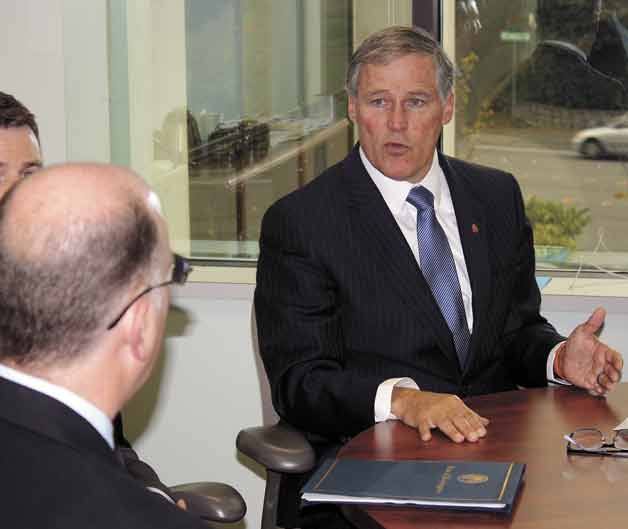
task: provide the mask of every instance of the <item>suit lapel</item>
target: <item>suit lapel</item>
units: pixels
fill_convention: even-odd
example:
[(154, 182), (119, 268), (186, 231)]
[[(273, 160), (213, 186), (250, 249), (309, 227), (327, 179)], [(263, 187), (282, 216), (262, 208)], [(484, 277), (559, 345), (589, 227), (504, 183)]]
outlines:
[(454, 170), (446, 156), (439, 154), (439, 161), (447, 180), (451, 195), (462, 245), (471, 286), (473, 302), (473, 325), (469, 358), (465, 370), (469, 368), (472, 363), (474, 354), (480, 344), (481, 330), (484, 315), (486, 311), (490, 289), (490, 264), (488, 258), (488, 244), (487, 239), (488, 227), (485, 223), (485, 215), (480, 196), (476, 197), (466, 180), (467, 176), (459, 171)]
[(440, 350), (453, 362), (458, 365), (457, 355), (449, 329), (416, 262), (413, 254), (379, 191), (369, 176), (360, 159), (357, 145), (344, 162), (344, 182), (349, 199), (349, 207), (353, 224), (352, 232), (362, 240), (360, 246), (369, 248), (378, 268), (381, 272), (381, 281), (389, 285), (408, 306), (408, 312), (417, 313), (417, 324), (424, 323), (434, 331)]

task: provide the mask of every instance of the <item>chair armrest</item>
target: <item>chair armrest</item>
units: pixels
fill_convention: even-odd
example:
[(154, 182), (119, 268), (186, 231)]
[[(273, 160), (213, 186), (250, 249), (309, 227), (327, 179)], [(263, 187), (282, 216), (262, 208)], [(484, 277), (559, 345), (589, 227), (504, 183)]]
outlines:
[(285, 424), (280, 423), (272, 426), (254, 427), (241, 430), (237, 436), (236, 443), (238, 450), (263, 466), (268, 470), (283, 473), (295, 474), (308, 472), (315, 466), (315, 454), (313, 448), (303, 434), (297, 430)]
[(199, 482), (178, 485), (171, 488), (172, 496), (175, 500), (184, 499), (187, 505), (187, 510), (192, 514), (198, 515), (202, 519), (214, 522), (232, 523), (241, 520), (246, 513), (246, 503), (238, 491), (227, 484), (212, 482)]

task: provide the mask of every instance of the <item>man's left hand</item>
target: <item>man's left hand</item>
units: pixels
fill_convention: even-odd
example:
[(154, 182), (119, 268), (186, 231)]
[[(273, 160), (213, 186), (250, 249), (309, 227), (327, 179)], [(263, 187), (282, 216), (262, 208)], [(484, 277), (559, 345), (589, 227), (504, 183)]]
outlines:
[(611, 391), (621, 378), (623, 366), (623, 359), (620, 353), (600, 341), (597, 334), (603, 326), (606, 313), (603, 308), (597, 308), (585, 323), (580, 324), (572, 331), (567, 340), (558, 351), (555, 360), (554, 369), (557, 376), (575, 385), (586, 389), (595, 395), (604, 395)]

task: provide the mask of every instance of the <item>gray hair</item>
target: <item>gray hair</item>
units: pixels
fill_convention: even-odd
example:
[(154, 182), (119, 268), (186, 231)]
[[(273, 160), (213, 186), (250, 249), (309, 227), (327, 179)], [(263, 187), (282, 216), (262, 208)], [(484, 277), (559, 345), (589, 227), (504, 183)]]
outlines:
[(411, 54), (419, 54), (431, 56), (434, 60), (437, 71), (437, 85), (440, 98), (444, 101), (452, 90), (455, 73), (455, 67), (442, 48), (429, 32), (417, 27), (392, 26), (372, 34), (363, 41), (353, 54), (348, 68), (346, 80), (346, 91), (353, 97), (357, 96), (358, 81), (361, 65), (366, 64), (373, 64), (384, 65), (399, 57)]

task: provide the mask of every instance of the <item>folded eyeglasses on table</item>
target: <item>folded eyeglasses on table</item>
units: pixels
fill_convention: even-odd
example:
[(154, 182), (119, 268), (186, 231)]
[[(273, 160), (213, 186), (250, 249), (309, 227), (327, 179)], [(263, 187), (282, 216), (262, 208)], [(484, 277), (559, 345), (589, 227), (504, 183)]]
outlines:
[(563, 438), (568, 441), (567, 446), (567, 452), (576, 453), (598, 455), (606, 455), (622, 457), (628, 457), (628, 429), (622, 429), (614, 430), (610, 438), (607, 438), (601, 431), (596, 428), (580, 428)]

